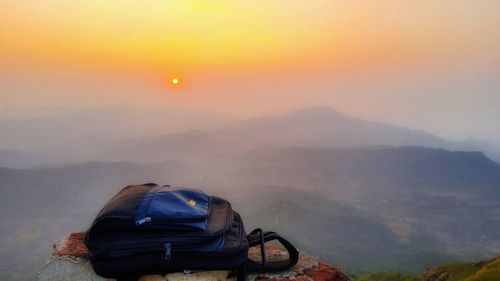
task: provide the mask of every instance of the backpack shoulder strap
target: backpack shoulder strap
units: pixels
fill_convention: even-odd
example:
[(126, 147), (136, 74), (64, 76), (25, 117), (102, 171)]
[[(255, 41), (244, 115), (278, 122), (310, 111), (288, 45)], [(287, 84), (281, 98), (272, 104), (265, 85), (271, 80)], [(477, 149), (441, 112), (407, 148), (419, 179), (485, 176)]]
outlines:
[[(299, 252), (289, 241), (285, 239), (275, 232), (265, 232), (261, 229), (257, 228), (250, 233), (247, 237), (249, 242), (249, 247), (260, 245), (262, 260), (262, 264), (248, 259), (246, 263), (246, 268), (248, 272), (277, 272), (286, 270), (294, 266), (298, 262), (299, 256)], [(266, 256), (265, 243), (274, 240), (276, 240), (282, 244), (288, 253), (288, 259), (284, 260), (276, 261), (268, 261)]]

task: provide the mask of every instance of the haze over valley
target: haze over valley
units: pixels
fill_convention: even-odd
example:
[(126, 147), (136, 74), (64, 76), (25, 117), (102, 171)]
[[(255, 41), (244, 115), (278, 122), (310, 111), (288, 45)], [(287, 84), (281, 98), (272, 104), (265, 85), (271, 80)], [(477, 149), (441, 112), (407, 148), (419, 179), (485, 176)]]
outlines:
[(443, 260), (466, 260), (492, 257), (500, 253), (500, 177), (499, 150), (492, 144), (482, 147), (476, 142), (446, 140), (423, 131), (356, 118), (326, 107), (300, 109), (286, 114), (243, 120), (222, 118), (198, 111), (173, 109), (135, 111), (104, 108), (59, 114), (46, 117), (9, 117), (0, 121), (0, 164), (1, 212), (4, 218), (1, 228), (1, 279), (25, 280), (34, 275), (50, 255), (51, 243), (59, 236), (71, 231), (86, 229), (99, 208), (119, 189), (129, 184), (151, 182), (197, 187), (210, 193), (227, 197), (243, 216), (248, 229), (259, 226), (285, 233), (300, 248), (351, 272), (365, 272), (390, 269), (414, 273)]

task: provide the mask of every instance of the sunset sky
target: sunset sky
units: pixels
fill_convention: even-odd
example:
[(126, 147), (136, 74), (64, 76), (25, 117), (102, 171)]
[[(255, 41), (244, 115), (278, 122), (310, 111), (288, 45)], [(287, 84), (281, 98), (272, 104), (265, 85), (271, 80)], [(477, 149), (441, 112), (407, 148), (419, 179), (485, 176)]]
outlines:
[[(191, 107), (225, 116), (246, 118), (268, 114), (279, 114), (298, 108), (314, 106), (328, 106), (365, 119), (383, 121), (427, 130), (451, 138), (477, 138), (500, 142), (500, 0), (466, 1), (461, 0), (425, 1), (217, 1), (188, 0), (170, 1), (91, 1), (87, 0), (57, 1), (0, 0), (0, 108), (55, 106), (90, 107), (95, 106), (162, 106)], [(172, 83), (173, 78), (179, 79), (178, 86)]]

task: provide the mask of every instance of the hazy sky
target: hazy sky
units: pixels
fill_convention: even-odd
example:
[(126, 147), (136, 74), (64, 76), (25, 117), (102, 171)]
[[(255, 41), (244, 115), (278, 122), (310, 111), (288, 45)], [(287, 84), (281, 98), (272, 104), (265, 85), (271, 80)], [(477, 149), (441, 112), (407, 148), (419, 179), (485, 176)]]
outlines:
[[(475, 137), (500, 142), (500, 1), (465, 1), (459, 0), (421, 1), (290, 1), (206, 1), (200, 0), (158, 1), (92, 1), (88, 0), (56, 1), (0, 1), (0, 107), (128, 105), (150, 106), (155, 105), (192, 107), (227, 116), (244, 117), (281, 113), (298, 108), (325, 105), (360, 117), (424, 129), (451, 138)], [(174, 76), (181, 80), (176, 87), (169, 82)]]

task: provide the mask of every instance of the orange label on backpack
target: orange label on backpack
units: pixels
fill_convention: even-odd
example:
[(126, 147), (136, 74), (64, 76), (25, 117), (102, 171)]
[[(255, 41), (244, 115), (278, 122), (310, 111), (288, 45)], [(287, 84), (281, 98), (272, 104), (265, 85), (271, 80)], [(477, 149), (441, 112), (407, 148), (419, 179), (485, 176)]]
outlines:
[(195, 207), (197, 203), (195, 200), (191, 199), (188, 201), (188, 204), (193, 207)]

